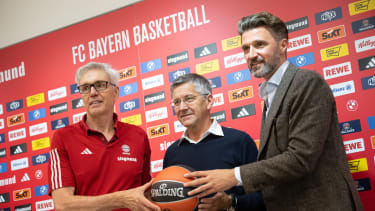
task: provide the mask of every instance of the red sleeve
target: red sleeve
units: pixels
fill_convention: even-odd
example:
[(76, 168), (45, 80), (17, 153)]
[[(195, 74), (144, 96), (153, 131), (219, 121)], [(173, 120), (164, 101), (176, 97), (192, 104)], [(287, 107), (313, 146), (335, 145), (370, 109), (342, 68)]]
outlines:
[(142, 184), (144, 184), (151, 180), (151, 150), (148, 138), (146, 134), (145, 135), (145, 148), (143, 172)]
[(49, 193), (56, 189), (64, 187), (71, 186), (75, 187), (75, 181), (74, 177), (70, 163), (68, 153), (65, 147), (63, 140), (67, 141), (68, 138), (66, 136), (69, 132), (65, 131), (64, 133), (64, 129), (60, 129), (55, 132), (52, 138), (51, 148), (49, 154), (48, 176), (49, 184)]

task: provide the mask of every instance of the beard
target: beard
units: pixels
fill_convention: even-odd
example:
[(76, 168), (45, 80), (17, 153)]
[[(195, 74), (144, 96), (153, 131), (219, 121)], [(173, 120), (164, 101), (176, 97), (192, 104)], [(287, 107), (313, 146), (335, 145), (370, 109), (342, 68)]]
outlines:
[[(248, 66), (250, 71), (254, 77), (259, 78), (263, 78), (268, 75), (275, 71), (276, 67), (279, 65), (280, 61), (280, 56), (277, 55), (279, 54), (275, 54), (271, 61), (267, 62), (263, 59), (264, 58), (258, 57), (256, 58), (251, 61), (250, 62)], [(253, 63), (257, 63), (258, 64), (262, 63), (264, 64), (263, 67), (257, 65), (252, 68), (251, 68)], [(262, 70), (259, 70), (260, 69)]]

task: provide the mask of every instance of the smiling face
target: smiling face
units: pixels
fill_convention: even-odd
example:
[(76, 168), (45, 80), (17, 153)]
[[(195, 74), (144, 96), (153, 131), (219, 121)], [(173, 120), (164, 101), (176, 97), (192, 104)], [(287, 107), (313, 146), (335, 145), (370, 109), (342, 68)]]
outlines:
[[(118, 92), (118, 87), (115, 87), (108, 83), (108, 86), (106, 90), (98, 92), (92, 85), (90, 88), (90, 92), (87, 94), (82, 94), (81, 97), (85, 106), (88, 117), (93, 118), (103, 115), (112, 115), (114, 107), (115, 101), (117, 100), (119, 91)], [(83, 75), (79, 82), (79, 85), (88, 84), (92, 84), (98, 81), (106, 81), (110, 82), (110, 78), (105, 71), (98, 69), (92, 69), (83, 74)]]
[(194, 99), (191, 103), (187, 103), (182, 100), (180, 104), (174, 107), (178, 120), (187, 128), (196, 128), (203, 127), (202, 124), (205, 124), (210, 118), (210, 110), (212, 106), (213, 102), (212, 95), (202, 95), (196, 91), (194, 85), (188, 82), (174, 88), (173, 91), (173, 99), (182, 99), (188, 97), (193, 97)]
[(287, 39), (282, 39), (278, 42), (272, 34), (270, 30), (265, 27), (258, 27), (245, 31), (242, 35), (242, 46), (244, 53), (245, 58), (247, 62), (250, 71), (256, 78), (265, 78), (265, 80), (269, 80), (273, 74), (286, 59)]

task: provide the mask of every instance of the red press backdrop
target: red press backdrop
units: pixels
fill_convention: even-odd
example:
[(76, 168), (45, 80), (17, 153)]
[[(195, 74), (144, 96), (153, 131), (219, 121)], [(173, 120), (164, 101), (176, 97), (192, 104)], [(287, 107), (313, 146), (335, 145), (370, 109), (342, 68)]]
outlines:
[(270, 11), (288, 23), (290, 41), (288, 55), (291, 62), (306, 69), (312, 69), (323, 75), (331, 87), (336, 98), (341, 130), (353, 178), (357, 181), (359, 191), (366, 210), (374, 210), (374, 194), (375, 122), (374, 100), (375, 88), (375, 29), (375, 0), (356, 1), (352, 0), (310, 1), (289, 0), (276, 3), (270, 0), (236, 0), (232, 1), (200, 0), (175, 1), (171, 0), (147, 0), (104, 15), (0, 50), (0, 210), (53, 210), (53, 204), (48, 194), (47, 165), (50, 142), (53, 132), (60, 127), (77, 122), (85, 112), (75, 88), (74, 75), (77, 68), (90, 61), (110, 63), (115, 69), (121, 72), (120, 97), (116, 104), (115, 109), (122, 121), (138, 125), (148, 132), (152, 149), (152, 170), (154, 176), (161, 170), (163, 156), (167, 147), (182, 134), (183, 129), (174, 115), (170, 102), (169, 84), (179, 75), (188, 72), (202, 74), (211, 80), (214, 86), (215, 106), (212, 110), (213, 115), (221, 124), (248, 132), (255, 140), (259, 139), (262, 100), (258, 96), (258, 88), (262, 80), (254, 78), (249, 74), (244, 60), (236, 30), (236, 24), (241, 17), (260, 11)]

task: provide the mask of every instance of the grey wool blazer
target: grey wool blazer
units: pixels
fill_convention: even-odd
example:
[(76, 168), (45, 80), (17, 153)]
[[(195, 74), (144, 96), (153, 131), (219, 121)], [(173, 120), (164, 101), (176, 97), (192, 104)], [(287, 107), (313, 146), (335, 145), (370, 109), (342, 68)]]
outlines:
[(299, 69), (290, 63), (277, 90), (266, 119), (262, 120), (260, 143), (257, 162), (241, 166), (240, 171), (245, 191), (250, 192), (261, 190), (267, 210), (289, 211), (298, 210), (363, 210), (362, 204), (351, 175), (339, 127), (335, 100), (330, 88), (323, 78), (315, 71)]

